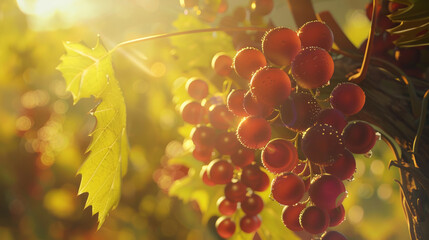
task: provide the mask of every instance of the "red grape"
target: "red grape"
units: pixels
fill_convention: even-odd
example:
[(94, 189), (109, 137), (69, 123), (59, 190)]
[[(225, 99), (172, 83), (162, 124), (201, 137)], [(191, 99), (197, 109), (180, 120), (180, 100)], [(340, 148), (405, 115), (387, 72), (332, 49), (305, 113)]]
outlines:
[(218, 234), (223, 238), (228, 238), (232, 236), (234, 234), (236, 227), (235, 223), (231, 219), (231, 218), (225, 216), (221, 216), (223, 217), (218, 218), (216, 222), (216, 229)]
[(317, 117), (321, 109), (319, 105), (315, 99), (309, 94), (305, 93), (292, 93), (288, 100), (283, 103), (280, 108), (280, 116), (283, 123), (290, 129), (294, 131), (303, 131), (312, 126), (316, 123)]
[(310, 47), (315, 46), (325, 49), (326, 51), (330, 51), (332, 47), (334, 41), (334, 37), (332, 32), (328, 25), (323, 22), (319, 21), (311, 21), (304, 24), (298, 31), (298, 35), (301, 41), (302, 48)]
[(258, 149), (263, 147), (267, 144), (271, 137), (271, 129), (269, 123), (265, 119), (251, 116), (243, 119), (238, 126), (237, 130), (237, 134), (238, 138), (242, 145), (248, 148), (254, 149)]
[(331, 56), (329, 54), (325, 49), (318, 47), (307, 47), (298, 53), (295, 58), (292, 62), (291, 67), (292, 75), (298, 85), (304, 88), (309, 89), (318, 88), (328, 84), (333, 74), (334, 70), (334, 63)]
[(234, 115), (228, 110), (227, 106), (223, 104), (218, 104), (220, 105), (214, 105), (210, 107), (208, 116), (209, 120), (213, 127), (218, 128), (216, 129), (226, 130), (231, 126), (234, 120)]
[(250, 91), (257, 101), (265, 104), (269, 106), (276, 106), (282, 103), (289, 97), (291, 90), (291, 85), (290, 80), (287, 74), (282, 70), (278, 68), (266, 67), (258, 70), (253, 76), (250, 83)]
[(228, 199), (235, 202), (239, 202), (243, 201), (246, 197), (247, 190), (246, 185), (245, 185), (240, 181), (236, 181), (238, 182), (231, 182), (226, 185), (224, 190), (225, 196)]
[(266, 173), (260, 170), (259, 166), (258, 166), (254, 164), (252, 165), (248, 165), (243, 168), (241, 177), (241, 181), (247, 186), (251, 188), (255, 191), (264, 191), (268, 188), (269, 184), (269, 178)]
[(285, 226), (289, 229), (296, 232), (298, 231), (302, 231), (303, 229), (300, 224), (299, 221), (300, 214), (302, 211), (306, 206), (307, 205), (303, 204), (298, 203), (298, 204), (287, 206), (284, 207), (282, 213), (282, 220)]
[(191, 78), (187, 81), (186, 85), (186, 89), (189, 95), (190, 96), (195, 99), (197, 100), (201, 100), (208, 96), (208, 84), (204, 81), (200, 79), (196, 78)]
[(262, 162), (266, 169), (274, 173), (279, 173), (283, 172), (290, 171), (295, 167), (298, 161), (298, 155), (297, 150), (292, 143), (284, 139), (273, 139), (266, 145), (261, 154)]
[(366, 153), (372, 149), (376, 142), (377, 138), (374, 129), (369, 125), (363, 122), (357, 122), (348, 124), (343, 132), (344, 143), (346, 148), (353, 153), (362, 154)]
[(219, 151), (220, 154), (225, 155), (230, 155), (236, 152), (240, 146), (240, 144), (237, 139), (235, 132), (221, 132), (216, 138), (215, 144), (215, 148)]
[(363, 107), (365, 103), (365, 94), (363, 90), (356, 84), (347, 82), (347, 83), (338, 84), (331, 93), (330, 100), (331, 106), (346, 115), (353, 115), (359, 112)]
[(317, 123), (322, 124), (327, 124), (333, 126), (338, 132), (342, 132), (344, 128), (347, 124), (344, 114), (340, 111), (336, 109), (323, 109), (319, 114), (317, 118)]
[(233, 164), (237, 166), (242, 168), (250, 164), (254, 161), (255, 156), (254, 155), (254, 150), (249, 149), (244, 147), (240, 147), (236, 152), (231, 155), (231, 160)]
[(306, 208), (301, 212), (300, 217), (300, 224), (304, 230), (312, 234), (318, 234), (322, 233), (326, 230), (329, 225), (329, 217), (328, 213), (324, 210), (316, 206), (311, 206)]
[(324, 233), (321, 238), (320, 240), (347, 240), (347, 238), (342, 234), (336, 231), (329, 231), (325, 233)]
[(185, 101), (181, 106), (181, 110), (180, 110), (183, 120), (188, 123), (195, 125), (201, 123), (206, 113), (206, 109), (199, 103), (194, 101)]
[(221, 76), (228, 76), (230, 73), (232, 69), (232, 67), (231, 67), (233, 62), (232, 58), (227, 55), (224, 53), (220, 52), (215, 55), (212, 60), (212, 67), (217, 74)]
[(223, 215), (229, 216), (235, 213), (237, 208), (237, 202), (232, 201), (223, 196), (218, 199), (217, 204), (219, 212)]
[(191, 130), (191, 135), (194, 145), (199, 146), (203, 145), (208, 147), (213, 146), (214, 146), (216, 134), (216, 133), (214, 128), (203, 125), (199, 125), (195, 127)]
[(289, 173), (284, 173), (276, 177), (273, 181), (271, 187), (271, 192), (274, 199), (281, 204), (286, 205), (292, 205), (296, 203), (301, 200), (304, 195), (305, 191), (305, 186), (302, 178), (297, 175), (293, 173), (287, 172)]
[(340, 179), (332, 175), (328, 174), (324, 174), (322, 175), (318, 175), (314, 178), (312, 180), (309, 191), (309, 195), (312, 202), (317, 206), (323, 209), (330, 210), (339, 206), (343, 201), (347, 195), (344, 185)]
[(208, 170), (207, 166), (203, 166), (200, 173), (200, 176), (203, 182), (204, 183), (209, 186), (213, 186), (216, 185), (213, 181), (212, 182), (208, 176), (208, 171), (206, 170)]
[(343, 153), (337, 156), (337, 157), (333, 163), (333, 164), (329, 166), (325, 166), (325, 171), (337, 177), (341, 180), (343, 180), (352, 179), (354, 172), (355, 174), (356, 168), (356, 162), (354, 157), (352, 153), (349, 151), (345, 149)]
[(261, 224), (261, 220), (259, 216), (257, 215), (246, 215), (240, 219), (240, 227), (243, 232), (250, 233), (254, 232), (258, 230)]
[(272, 107), (257, 101), (252, 95), (250, 91), (248, 91), (245, 95), (243, 101), (243, 106), (245, 110), (249, 115), (262, 117), (266, 117), (270, 115), (273, 112), (274, 108)]
[(336, 208), (329, 210), (328, 212), (330, 219), (330, 225), (328, 226), (332, 227), (336, 226), (343, 222), (345, 218), (345, 210), (343, 205), (342, 204)]
[(241, 203), (241, 207), (243, 211), (246, 215), (255, 215), (259, 214), (262, 210), (264, 206), (264, 203), (261, 197), (258, 195), (254, 193), (252, 193), (252, 195), (246, 197)]
[(263, 53), (257, 49), (252, 47), (248, 47), (242, 49), (235, 54), (233, 65), (235, 70), (239, 76), (250, 81), (254, 72), (255, 72), (259, 69), (266, 66), (267, 62)]
[(211, 161), (212, 151), (213, 153), (213, 147), (209, 146), (209, 147), (202, 145), (200, 146), (195, 146), (195, 148), (193, 151), (193, 156), (195, 159), (207, 164), (208, 163)]
[(391, 13), (395, 12), (399, 9), (407, 7), (407, 5), (399, 3), (393, 2), (389, 2), (388, 7), (389, 12)]
[(275, 64), (281, 66), (288, 66), (298, 53), (301, 48), (301, 44), (300, 40), (295, 31), (287, 28), (282, 27), (278, 27), (268, 31), (264, 37), (262, 41), (262, 48), (266, 58)]
[(237, 89), (239, 90), (234, 90), (229, 93), (227, 100), (227, 106), (230, 111), (236, 115), (241, 117), (245, 117), (249, 115), (246, 111), (245, 112), (243, 101), (244, 103), (244, 97), (246, 93), (246, 90), (242, 89)]
[(211, 162), (208, 166), (208, 176), (210, 180), (216, 184), (226, 184), (230, 182), (233, 176), (234, 167), (228, 162), (228, 161), (220, 159), (216, 159)]
[(340, 133), (331, 126), (326, 124), (317, 124), (310, 128), (305, 134), (302, 140), (302, 150), (304, 154), (310, 162), (323, 166), (330, 165), (334, 162), (338, 155), (344, 151), (344, 145)]

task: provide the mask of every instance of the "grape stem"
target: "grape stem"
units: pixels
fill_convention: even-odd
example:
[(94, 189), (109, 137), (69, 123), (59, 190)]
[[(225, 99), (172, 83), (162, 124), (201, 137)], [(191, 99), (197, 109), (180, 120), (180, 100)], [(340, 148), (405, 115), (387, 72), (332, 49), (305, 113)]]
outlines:
[(146, 41), (151, 40), (166, 38), (167, 38), (175, 36), (186, 35), (198, 33), (214, 32), (223, 31), (229, 31), (233, 32), (244, 31), (259, 31), (264, 32), (269, 29), (266, 28), (256, 27), (220, 27), (216, 28), (198, 29), (185, 31), (170, 33), (165, 33), (152, 35), (131, 40), (122, 42), (118, 44), (109, 51), (109, 54), (113, 53), (113, 52), (122, 47), (129, 45)]
[(377, 11), (376, 11), (378, 3), (378, 0), (373, 0), (373, 5), (372, 18), (370, 31), (367, 43), (363, 60), (361, 67), (359, 70), (359, 72), (351, 76), (350, 76), (348, 80), (357, 84), (361, 82), (365, 79), (367, 71), (369, 66), (371, 53), (372, 53), (374, 39), (374, 35), (376, 26), (377, 18)]

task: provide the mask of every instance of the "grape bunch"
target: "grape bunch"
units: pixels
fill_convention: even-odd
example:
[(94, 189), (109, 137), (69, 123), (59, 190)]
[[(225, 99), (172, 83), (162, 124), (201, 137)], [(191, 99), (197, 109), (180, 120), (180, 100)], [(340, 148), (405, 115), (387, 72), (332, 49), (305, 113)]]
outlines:
[[(192, 154), (195, 159), (204, 163), (200, 173), (202, 181), (209, 186), (224, 185), (224, 195), (217, 202), (219, 213), (223, 215), (216, 221), (216, 228), (219, 235), (224, 238), (229, 238), (236, 232), (236, 226), (231, 217), (240, 207), (244, 214), (239, 223), (241, 231), (248, 233), (254, 232), (261, 226), (261, 219), (259, 215), (264, 206), (264, 202), (257, 192), (265, 191), (269, 186), (269, 177), (259, 166), (254, 163), (255, 151), (241, 145), (237, 138), (234, 127), (235, 123), (238, 119), (228, 108), (221, 97), (214, 96), (208, 99), (208, 84), (203, 80), (191, 77), (186, 84), (186, 89), (189, 96), (194, 99), (183, 103), (181, 110), (183, 120), (190, 124), (195, 125), (191, 132), (191, 137), (194, 147)], [(213, 68), (220, 75), (224, 76), (229, 74), (231, 63), (225, 64), (229, 61), (226, 55), (215, 56), (213, 63)]]
[[(337, 239), (347, 239), (340, 233), (326, 229), (339, 225), (344, 219), (345, 210), (342, 204), (347, 195), (343, 181), (352, 179), (356, 166), (353, 154), (365, 154), (371, 151), (377, 139), (377, 134), (370, 124), (361, 121), (349, 122), (347, 118), (360, 112), (365, 103), (365, 93), (357, 84), (346, 82), (339, 83), (331, 90), (329, 99), (318, 99), (316, 92), (328, 86), (334, 71), (334, 62), (329, 52), (333, 44), (333, 35), (330, 29), (324, 22), (312, 21), (305, 24), (297, 31), (282, 27), (273, 28), (265, 33), (261, 47), (244, 47), (232, 58), (222, 52), (213, 57), (212, 66), (217, 75), (228, 77), (233, 70), (249, 84), (247, 90), (236, 87), (223, 93), (228, 97), (209, 96), (207, 83), (200, 79), (190, 78), (186, 85), (187, 92), (192, 99), (182, 104), (181, 113), (184, 121), (195, 126), (192, 131), (191, 136), (194, 146), (193, 154), (194, 158), (206, 164), (201, 170), (202, 181), (209, 186), (224, 185), (224, 196), (218, 200), (218, 209), (222, 216), (216, 221), (216, 228), (219, 235), (224, 238), (230, 238), (236, 231), (236, 224), (231, 217), (240, 208), (244, 214), (239, 223), (241, 231), (248, 233), (256, 232), (262, 222), (258, 214), (263, 210), (264, 201), (256, 192), (263, 191), (271, 187), (271, 198), (285, 207), (280, 214), (285, 227), (293, 231), (305, 231), (313, 235), (321, 235), (322, 240)], [(294, 136), (290, 139), (282, 135), (283, 131), (279, 131), (278, 126)], [(271, 173), (272, 181), (262, 168)]]

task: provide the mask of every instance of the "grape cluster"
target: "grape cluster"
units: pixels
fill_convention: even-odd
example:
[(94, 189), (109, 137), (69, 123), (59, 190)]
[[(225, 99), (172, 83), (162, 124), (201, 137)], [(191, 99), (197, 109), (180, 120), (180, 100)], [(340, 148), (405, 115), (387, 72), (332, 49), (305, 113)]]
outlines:
[[(329, 85), (334, 69), (334, 63), (329, 52), (333, 44), (333, 34), (325, 23), (318, 21), (305, 23), (297, 32), (281, 26), (270, 30), (264, 36), (261, 48), (248, 47), (239, 50), (233, 60), (232, 65), (238, 75), (249, 82), (249, 89), (235, 89), (230, 92), (227, 103), (229, 110), (242, 119), (237, 127), (236, 134), (241, 145), (249, 149), (261, 150), (261, 161), (264, 167), (275, 176), (271, 184), (271, 195), (274, 200), (285, 206), (282, 215), (285, 226), (293, 231), (305, 231), (315, 235), (325, 233), (321, 239), (346, 238), (338, 232), (326, 232), (327, 228), (336, 226), (344, 220), (345, 211), (342, 203), (348, 194), (342, 181), (352, 179), (356, 164), (353, 154), (364, 154), (371, 150), (377, 139), (374, 129), (364, 122), (348, 122), (346, 118), (359, 112), (365, 104), (365, 93), (358, 85), (346, 82), (338, 84), (331, 92), (328, 107), (323, 100), (316, 99), (313, 90)], [(292, 139), (280, 138), (272, 138), (272, 125), (279, 116), (284, 127), (296, 133), (296, 137)]]
[[(217, 202), (219, 212), (222, 216), (216, 221), (216, 228), (219, 235), (224, 238), (230, 238), (236, 231), (236, 224), (231, 218), (240, 208), (244, 214), (239, 223), (241, 231), (248, 233), (254, 232), (261, 226), (261, 219), (259, 215), (264, 206), (264, 202), (257, 192), (265, 191), (269, 186), (269, 176), (255, 163), (255, 150), (247, 148), (241, 145), (238, 139), (234, 128), (238, 119), (228, 108), (221, 97), (213, 96), (209, 98), (208, 83), (200, 79), (192, 78), (187, 81), (186, 86), (187, 93), (193, 99), (182, 103), (181, 112), (183, 120), (190, 124), (195, 125), (191, 132), (191, 138), (195, 147), (192, 153), (195, 159), (204, 163), (200, 173), (202, 181), (209, 186), (224, 185), (224, 195)], [(231, 70), (231, 63), (228, 64), (230, 58), (226, 55), (219, 54), (214, 57), (212, 66), (216, 73), (222, 76), (227, 76)]]
[[(392, 22), (386, 15), (401, 11), (408, 7), (407, 5), (395, 2), (382, 1), (386, 3), (377, 6), (376, 10), (377, 12), (377, 20), (373, 46), (373, 50), (372, 55), (394, 64), (403, 70), (406, 74), (414, 77), (423, 79), (427, 73), (425, 71), (427, 70), (429, 49), (428, 47), (406, 47), (408, 48), (395, 47), (393, 42), (400, 37), (397, 35), (390, 35), (386, 30), (397, 26), (399, 23)], [(366, 15), (370, 21), (372, 18), (373, 4), (372, 1), (366, 5)], [(359, 50), (364, 53), (366, 48), (367, 40), (365, 40), (361, 45)], [(423, 31), (417, 34), (416, 38), (426, 33), (427, 32)]]
[[(236, 232), (236, 224), (231, 217), (240, 207), (244, 214), (240, 221), (240, 230), (248, 233), (255, 232), (261, 225), (260, 213), (264, 206), (264, 200), (255, 192), (267, 190), (270, 185), (269, 176), (260, 168), (264, 168), (274, 176), (271, 185), (271, 198), (285, 207), (281, 216), (286, 227), (293, 231), (305, 231), (314, 235), (323, 234), (320, 239), (346, 239), (342, 234), (334, 231), (327, 231), (328, 227), (338, 226), (344, 219), (345, 210), (342, 204), (347, 195), (343, 180), (352, 180), (356, 165), (353, 154), (364, 154), (369, 152), (375, 144), (377, 136), (373, 128), (365, 122), (348, 122), (347, 118), (358, 113), (365, 105), (365, 93), (357, 84), (346, 82), (339, 83), (332, 90), (328, 99), (318, 99), (313, 90), (329, 85), (334, 69), (334, 63), (329, 51), (333, 44), (333, 34), (325, 22), (313, 21), (305, 24), (297, 31), (282, 27), (274, 28), (265, 33), (260, 48), (246, 47), (239, 50), (233, 59), (224, 53), (216, 54), (212, 61), (212, 67), (216, 74), (225, 77), (229, 76), (233, 70), (248, 83), (248, 89), (235, 88), (227, 91), (226, 101), (221, 97), (209, 97), (207, 83), (200, 79), (190, 78), (186, 86), (189, 95), (192, 99), (182, 104), (181, 113), (184, 121), (194, 125), (191, 135), (194, 146), (193, 154), (194, 158), (206, 164), (201, 170), (202, 181), (209, 186), (224, 185), (224, 196), (218, 200), (218, 209), (222, 216), (216, 221), (216, 228), (219, 235), (225, 238), (231, 237)], [(294, 134), (295, 138), (289, 139), (278, 135), (275, 126), (280, 122), (281, 127)]]

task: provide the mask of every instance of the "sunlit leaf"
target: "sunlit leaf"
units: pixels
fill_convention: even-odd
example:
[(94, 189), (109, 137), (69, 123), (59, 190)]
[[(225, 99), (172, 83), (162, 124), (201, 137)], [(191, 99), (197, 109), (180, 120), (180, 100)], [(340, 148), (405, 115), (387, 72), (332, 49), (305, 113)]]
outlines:
[(97, 121), (94, 131), (91, 133), (92, 141), (88, 147), (87, 152), (89, 152), (88, 157), (77, 173), (82, 176), (78, 194), (88, 193), (88, 196), (85, 207), (92, 206), (93, 214), (98, 213), (99, 227), (103, 224), (110, 210), (114, 209), (118, 204), (120, 198), (121, 188), (121, 178), (126, 173), (128, 154), (128, 144), (126, 132), (126, 109), (123, 97), (117, 81), (114, 75), (110, 56), (104, 47), (98, 41), (95, 48), (91, 49), (81, 44), (66, 43), (65, 46), (67, 53), (61, 58), (62, 62), (58, 67), (66, 80), (67, 84), (67, 88), (73, 95), (75, 104), (80, 98), (94, 96), (102, 101), (99, 104), (92, 112)]
[(393, 42), (398, 46), (405, 47), (412, 47), (429, 45), (429, 5), (427, 0), (393, 0), (395, 2), (407, 5), (407, 7), (398, 10), (390, 15), (389, 16), (392, 21), (401, 23), (399, 25), (393, 28), (388, 30), (391, 34), (396, 35), (400, 35), (398, 39)]

